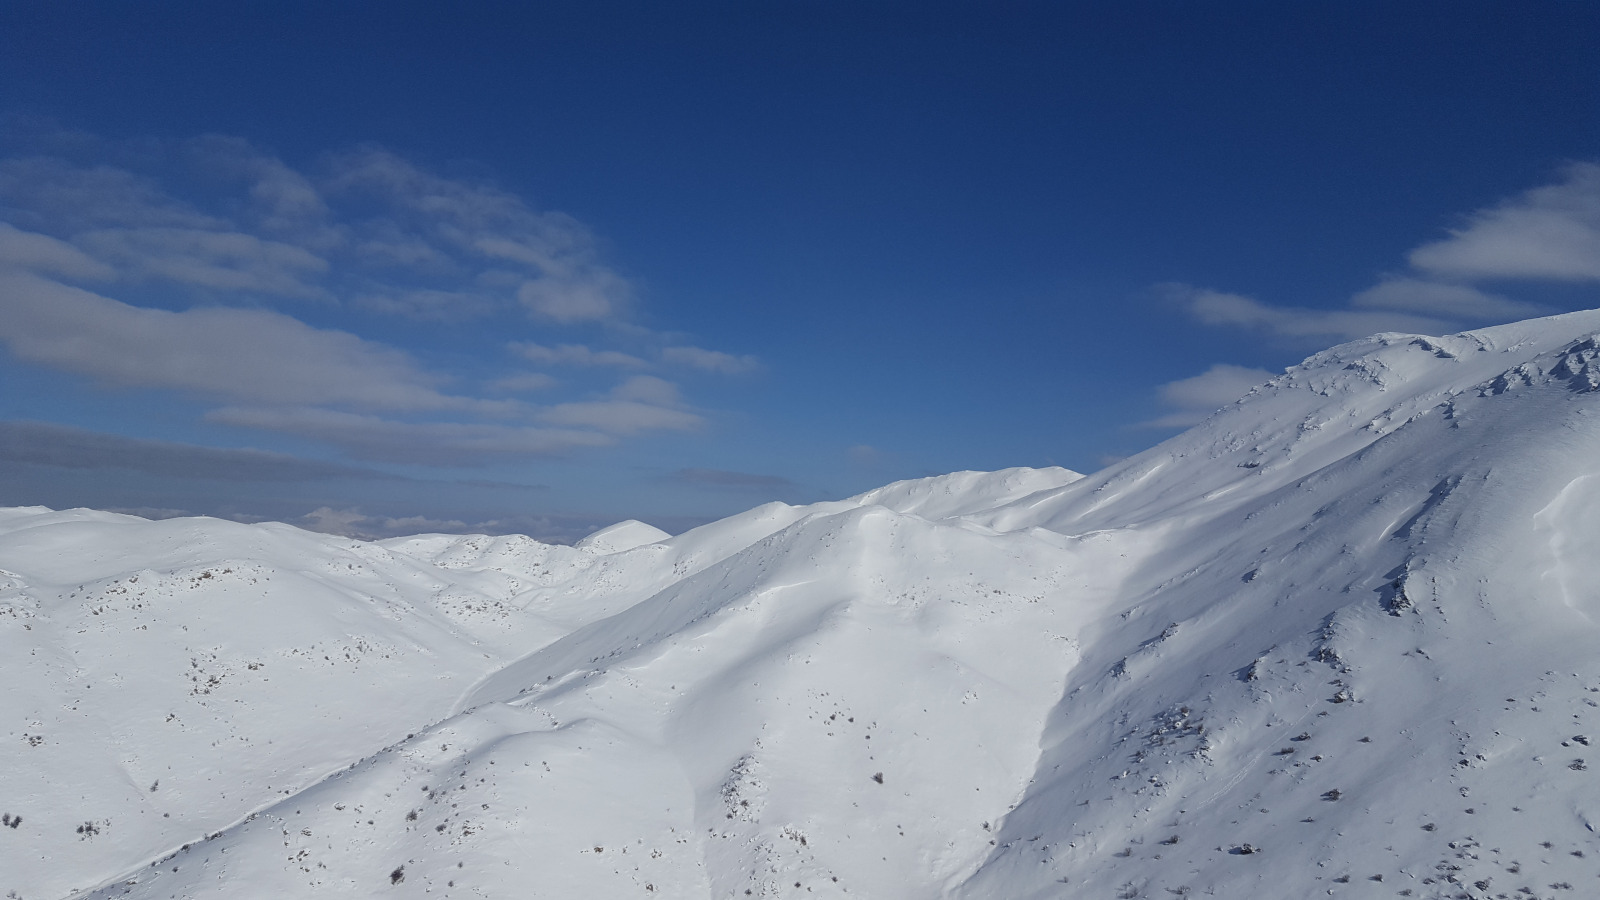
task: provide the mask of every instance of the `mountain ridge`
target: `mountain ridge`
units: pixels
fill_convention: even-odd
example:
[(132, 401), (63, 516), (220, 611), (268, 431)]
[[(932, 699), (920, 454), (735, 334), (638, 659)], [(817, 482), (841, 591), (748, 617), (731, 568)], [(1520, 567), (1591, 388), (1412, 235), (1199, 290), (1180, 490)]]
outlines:
[(575, 548), (480, 536), (422, 536), (367, 543), (274, 527), (11, 508), (0, 512), (0, 646), (10, 662), (0, 766), (11, 773), (0, 858), (21, 897), (369, 895), (1034, 897), (1281, 896), (1577, 897), (1595, 884), (1600, 798), (1585, 751), (1600, 735), (1600, 664), (1590, 651), (1600, 610), (1600, 310), (1439, 337), (1383, 334), (1318, 353), (1181, 435), (1088, 477), (1060, 469), (951, 473), (802, 508), (773, 503), (669, 538), (626, 522)]

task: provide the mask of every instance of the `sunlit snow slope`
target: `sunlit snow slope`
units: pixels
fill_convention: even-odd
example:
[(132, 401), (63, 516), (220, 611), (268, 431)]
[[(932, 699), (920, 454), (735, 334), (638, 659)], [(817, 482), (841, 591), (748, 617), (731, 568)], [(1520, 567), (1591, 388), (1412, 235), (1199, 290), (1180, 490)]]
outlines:
[(22, 897), (801, 897), (1600, 897), (1600, 310), (1437, 338), (1386, 334), (1318, 354), (1180, 437), (1086, 479), (1061, 469), (964, 473), (892, 485), (849, 500), (803, 507), (771, 504), (675, 537), (626, 522), (569, 549), (516, 538), (425, 536), (368, 544), (277, 527), (22, 508), (0, 513), (0, 888)]

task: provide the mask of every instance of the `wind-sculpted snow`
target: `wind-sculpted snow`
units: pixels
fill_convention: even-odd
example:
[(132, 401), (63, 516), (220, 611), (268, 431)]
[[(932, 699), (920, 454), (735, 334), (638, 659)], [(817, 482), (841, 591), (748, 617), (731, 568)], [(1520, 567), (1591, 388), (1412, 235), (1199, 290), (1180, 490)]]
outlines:
[(565, 548), (514, 538), (431, 535), (368, 544), (269, 526), (25, 509), (0, 511), (0, 652), (4, 652), (0, 889), (38, 897), (643, 897), (1099, 898), (1222, 897), (1579, 898), (1600, 895), (1600, 655), (1600, 311), (1438, 338), (1387, 334), (1320, 353), (1181, 436), (1086, 479), (1061, 469), (953, 473), (802, 508), (773, 503), (672, 538), (632, 521)]

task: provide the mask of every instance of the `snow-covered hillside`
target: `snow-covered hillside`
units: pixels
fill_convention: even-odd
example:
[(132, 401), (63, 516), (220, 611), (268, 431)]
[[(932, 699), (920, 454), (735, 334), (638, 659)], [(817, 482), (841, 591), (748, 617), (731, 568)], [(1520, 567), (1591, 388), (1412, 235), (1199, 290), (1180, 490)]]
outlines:
[(426, 536), (366, 544), (282, 527), (24, 508), (0, 512), (0, 888), (20, 897), (739, 897), (1000, 898), (1600, 897), (1600, 310), (1437, 338), (1382, 334), (1316, 355), (1185, 434), (1087, 479), (1061, 469), (955, 473), (802, 508), (773, 503), (675, 537), (626, 522), (565, 548), (518, 538)]

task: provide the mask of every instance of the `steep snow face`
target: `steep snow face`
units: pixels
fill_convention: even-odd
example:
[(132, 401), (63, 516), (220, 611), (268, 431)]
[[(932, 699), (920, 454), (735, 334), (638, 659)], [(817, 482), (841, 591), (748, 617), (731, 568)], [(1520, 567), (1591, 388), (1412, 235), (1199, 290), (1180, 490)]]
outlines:
[(672, 538), (627, 522), (570, 549), (514, 538), (428, 536), (365, 544), (282, 528), (27, 509), (0, 511), (0, 647), (6, 654), (3, 821), (0, 831), (0, 886), (26, 897), (97, 896), (1000, 897), (1585, 897), (1600, 888), (1600, 750), (1600, 552), (1600, 311), (1442, 337), (1382, 335), (1322, 352), (1183, 435), (1087, 479), (1061, 469), (952, 474), (802, 508), (774, 503)]
[[(1437, 340), (1382, 337), (1322, 353), (1194, 432), (1084, 486), (1003, 514), (1055, 524), (1107, 516), (1095, 491), (1125, 490), (1114, 502), (1135, 509), (1135, 531), (1150, 528), (1145, 511), (1162, 509), (1163, 545), (1125, 584), (1120, 614), (1098, 623), (1052, 717), (1034, 780), (979, 872), (956, 892), (962, 896), (1057, 896), (1066, 882), (1086, 896), (1158, 896), (1165, 890), (1257, 897), (1340, 893), (1442, 897), (1580, 896), (1596, 892), (1600, 792), (1590, 776), (1590, 736), (1600, 725), (1600, 659), (1594, 652), (1600, 588), (1594, 501), (1600, 466), (1600, 393), (1591, 379), (1599, 320), (1588, 314)], [(1162, 471), (1200, 452), (1209, 454), (1191, 486)], [(1333, 410), (1302, 399), (1331, 388), (1344, 400)], [(1463, 377), (1448, 385), (1437, 372), (1460, 368)], [(1323, 437), (1330, 418), (1345, 425)]]

